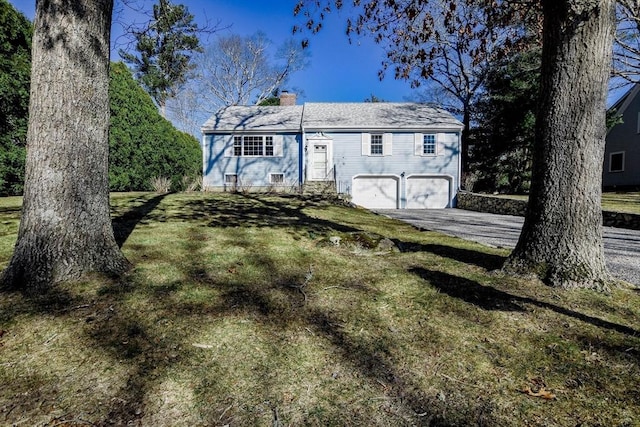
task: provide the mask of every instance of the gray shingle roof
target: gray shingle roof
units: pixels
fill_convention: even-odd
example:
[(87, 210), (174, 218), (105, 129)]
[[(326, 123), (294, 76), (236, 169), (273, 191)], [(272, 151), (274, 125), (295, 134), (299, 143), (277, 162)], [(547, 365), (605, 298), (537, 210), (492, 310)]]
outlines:
[(426, 104), (408, 103), (305, 103), (304, 106), (239, 106), (223, 108), (211, 117), (202, 127), (203, 133), (225, 133), (235, 131), (300, 131), (302, 127), (306, 131), (315, 131), (339, 129), (344, 130), (389, 130), (442, 129), (455, 130), (462, 129), (462, 123), (446, 111)]
[(299, 132), (301, 124), (303, 106), (298, 105), (294, 106), (238, 106), (226, 107), (220, 110), (205, 122), (202, 127), (203, 133), (242, 131), (290, 131)]
[(419, 129), (427, 128), (434, 129), (457, 129), (462, 127), (462, 123), (446, 111), (426, 104), (408, 103), (306, 103), (303, 118), (303, 126), (305, 130), (340, 129)]

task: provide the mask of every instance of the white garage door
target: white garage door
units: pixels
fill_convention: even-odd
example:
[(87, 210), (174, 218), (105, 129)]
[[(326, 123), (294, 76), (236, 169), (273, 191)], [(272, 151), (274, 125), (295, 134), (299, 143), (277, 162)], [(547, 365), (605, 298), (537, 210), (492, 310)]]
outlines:
[(449, 204), (450, 198), (451, 180), (446, 177), (422, 176), (409, 176), (406, 181), (406, 196), (407, 198), (406, 209), (437, 209), (446, 208)]
[(391, 176), (361, 176), (353, 178), (352, 195), (352, 202), (357, 205), (373, 209), (394, 209), (398, 208), (398, 178)]

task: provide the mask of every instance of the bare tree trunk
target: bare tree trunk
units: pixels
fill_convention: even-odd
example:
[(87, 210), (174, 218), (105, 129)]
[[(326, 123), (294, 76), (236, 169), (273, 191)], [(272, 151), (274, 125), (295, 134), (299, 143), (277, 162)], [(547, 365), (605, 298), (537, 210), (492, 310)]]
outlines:
[(605, 121), (607, 86), (611, 65), (612, 45), (615, 25), (614, 0), (545, 0), (543, 6), (545, 23), (544, 28), (541, 98), (537, 119), (532, 185), (529, 205), (522, 233), (515, 249), (503, 267), (506, 271), (524, 274), (535, 274), (550, 285), (565, 288), (588, 288), (606, 290), (610, 277), (605, 266), (603, 251), (601, 197), (601, 180), (606, 128)]
[(49, 0), (37, 2), (32, 58), (31, 90), (24, 200), (18, 238), (13, 256), (2, 277), (3, 285), (37, 291), (55, 282), (76, 279), (89, 272), (119, 274), (130, 267), (116, 244), (110, 218), (108, 176), (108, 140), (109, 118), (108, 87), (109, 52), (112, 0)]

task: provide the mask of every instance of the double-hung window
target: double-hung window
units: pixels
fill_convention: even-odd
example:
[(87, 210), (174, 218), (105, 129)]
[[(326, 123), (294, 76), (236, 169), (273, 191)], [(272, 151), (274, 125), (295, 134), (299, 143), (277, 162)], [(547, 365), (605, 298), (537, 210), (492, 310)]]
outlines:
[(233, 145), (227, 148), (225, 155), (229, 157), (258, 157), (265, 156), (267, 157), (282, 156), (282, 136), (266, 135), (237, 135), (233, 137)]
[(422, 154), (425, 155), (436, 155), (436, 138), (434, 134), (424, 134), (423, 136), (422, 149)]
[(390, 133), (365, 133), (367, 132), (361, 134), (362, 140), (362, 149), (361, 154), (364, 156), (392, 156), (392, 145), (393, 135)]
[(434, 157), (442, 154), (442, 148), (443, 140), (435, 133), (414, 133), (415, 149), (415, 155), (417, 156)]
[(242, 156), (242, 137), (240, 136), (235, 136), (234, 138), (233, 151), (233, 156), (237, 157)]
[(263, 140), (263, 136), (244, 136), (242, 143), (243, 156), (263, 156), (264, 151)]
[(371, 134), (370, 153), (372, 155), (383, 155), (383, 134)]
[(274, 152), (273, 137), (271, 136), (265, 136), (265, 142), (264, 140), (265, 146), (265, 156), (274, 156)]

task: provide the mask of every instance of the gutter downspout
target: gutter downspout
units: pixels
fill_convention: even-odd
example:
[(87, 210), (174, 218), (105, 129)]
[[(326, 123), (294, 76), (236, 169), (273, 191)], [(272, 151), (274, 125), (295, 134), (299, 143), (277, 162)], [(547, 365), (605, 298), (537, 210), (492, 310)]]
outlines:
[(306, 164), (307, 161), (306, 132), (303, 125), (304, 122), (305, 106), (303, 103), (302, 109), (300, 127), (301, 134), (301, 138), (299, 152), (299, 181), (300, 191), (302, 192), (304, 184), (306, 180), (307, 169)]

